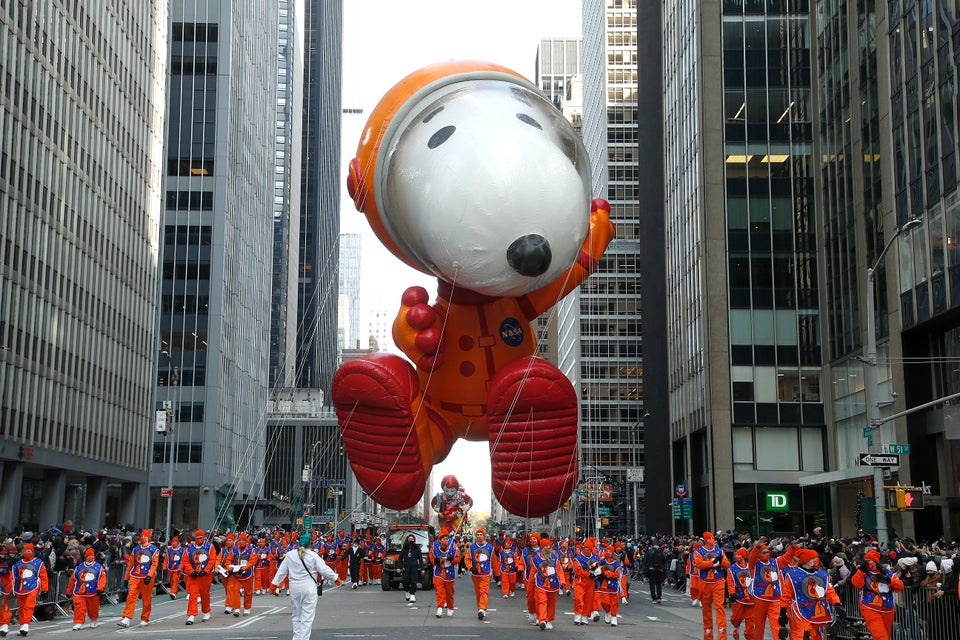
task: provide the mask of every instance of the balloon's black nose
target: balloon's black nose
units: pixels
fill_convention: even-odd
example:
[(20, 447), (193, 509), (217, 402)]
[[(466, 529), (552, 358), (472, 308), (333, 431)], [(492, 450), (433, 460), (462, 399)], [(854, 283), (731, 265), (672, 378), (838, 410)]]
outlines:
[(506, 254), (508, 262), (513, 269), (522, 275), (532, 277), (541, 275), (549, 269), (552, 258), (552, 254), (549, 242), (543, 236), (536, 234), (529, 234), (516, 239), (508, 248)]

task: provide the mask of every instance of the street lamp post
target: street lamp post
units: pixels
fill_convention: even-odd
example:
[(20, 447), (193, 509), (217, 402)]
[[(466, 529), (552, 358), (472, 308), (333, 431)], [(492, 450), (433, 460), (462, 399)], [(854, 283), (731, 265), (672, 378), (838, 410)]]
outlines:
[[(913, 218), (898, 228), (884, 247), (873, 266), (867, 269), (866, 278), (867, 328), (867, 338), (866, 353), (864, 359), (865, 379), (864, 384), (867, 424), (872, 431), (878, 430), (882, 425), (879, 414), (877, 372), (877, 364), (875, 282), (875, 273), (883, 261), (886, 254), (901, 233), (908, 231), (923, 223), (919, 218)], [(883, 491), (883, 472), (881, 467), (873, 467), (873, 483), (878, 542), (882, 545), (888, 544), (889, 538), (886, 522), (885, 499)], [(870, 438), (869, 453), (881, 453), (881, 446), (878, 439)]]
[[(631, 452), (631, 465), (633, 469), (639, 469), (638, 458), (638, 447), (635, 438), (638, 429), (645, 419), (651, 415), (649, 412), (645, 411), (640, 420), (633, 425), (630, 430)], [(638, 489), (639, 481), (630, 482), (632, 486), (633, 500), (633, 516), (632, 520), (633, 528), (633, 536), (635, 540), (639, 537), (638, 516)]]
[[(169, 545), (171, 526), (173, 498), (173, 472), (174, 444), (173, 440), (174, 424), (179, 408), (179, 402), (175, 402), (170, 412), (164, 437), (169, 438), (168, 470), (168, 479), (167, 488), (169, 492), (167, 499), (167, 507), (165, 525), (165, 538)], [(173, 364), (169, 352), (165, 350), (160, 353), (165, 356), (168, 362), (169, 369), (168, 386), (174, 388), (174, 398), (178, 395), (179, 390), (180, 374), (179, 368)]]

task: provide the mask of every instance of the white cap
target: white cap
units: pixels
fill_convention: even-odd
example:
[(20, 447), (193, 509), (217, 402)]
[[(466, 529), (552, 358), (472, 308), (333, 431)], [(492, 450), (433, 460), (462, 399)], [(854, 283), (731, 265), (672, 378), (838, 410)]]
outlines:
[(928, 572), (937, 572), (938, 570), (936, 564), (931, 560), (932, 561), (928, 561), (925, 567), (925, 571)]

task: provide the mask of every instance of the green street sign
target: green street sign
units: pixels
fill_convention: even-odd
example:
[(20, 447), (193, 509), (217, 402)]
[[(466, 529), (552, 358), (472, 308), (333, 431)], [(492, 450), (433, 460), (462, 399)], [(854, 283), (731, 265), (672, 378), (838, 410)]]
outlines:
[(306, 529), (311, 529), (313, 526), (313, 517), (311, 516), (307, 516), (303, 517), (303, 527)]
[(610, 514), (610, 508), (608, 507), (600, 507), (599, 512), (601, 516), (609, 516)]
[(766, 494), (766, 510), (773, 512), (789, 512), (789, 502), (787, 492), (778, 492), (768, 491)]
[(885, 445), (884, 449), (884, 453), (910, 455), (910, 444), (899, 444), (893, 443)]
[(673, 503), (673, 516), (675, 521), (681, 519), (681, 515), (682, 511), (681, 507), (680, 498), (674, 498)]

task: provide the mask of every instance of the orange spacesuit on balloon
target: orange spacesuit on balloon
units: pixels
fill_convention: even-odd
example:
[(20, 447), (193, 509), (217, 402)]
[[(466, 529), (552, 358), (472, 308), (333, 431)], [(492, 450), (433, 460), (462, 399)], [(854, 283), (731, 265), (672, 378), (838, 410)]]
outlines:
[(398, 356), (380, 353), (344, 364), (333, 377), (332, 394), (348, 459), (363, 490), (387, 508), (407, 509), (419, 499), (432, 466), (445, 458), (458, 438), (490, 443), (493, 494), (510, 513), (533, 518), (556, 510), (571, 493), (577, 477), (577, 394), (564, 373), (537, 355), (537, 342), (530, 322), (582, 283), (595, 270), (614, 233), (606, 200), (590, 198), (589, 159), (576, 132), (534, 85), (507, 68), (483, 62), (445, 62), (414, 72), (389, 91), (370, 116), (348, 176), (348, 191), (383, 244), (408, 265), (438, 278), (438, 296), (433, 305), (422, 286), (406, 290), (392, 330), (395, 342), (414, 365)]

